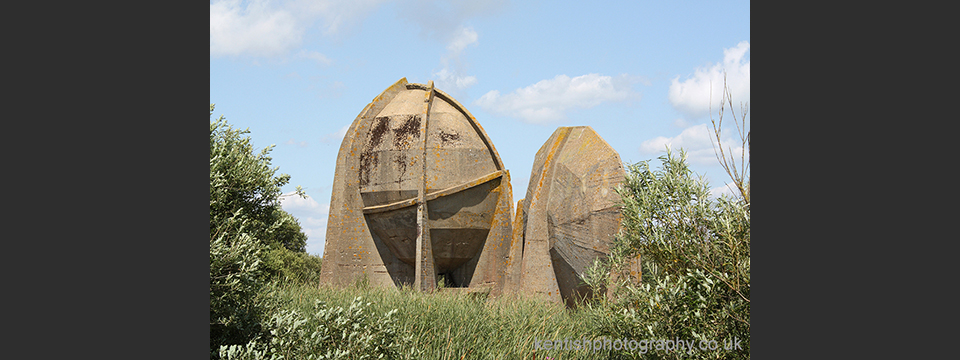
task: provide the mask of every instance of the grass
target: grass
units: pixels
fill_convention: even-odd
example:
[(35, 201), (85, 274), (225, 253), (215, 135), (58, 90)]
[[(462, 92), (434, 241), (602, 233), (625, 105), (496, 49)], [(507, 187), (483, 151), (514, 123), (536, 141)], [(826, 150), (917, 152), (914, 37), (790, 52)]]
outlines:
[[(428, 295), (409, 288), (392, 289), (367, 287), (362, 285), (343, 288), (288, 283), (284, 284), (272, 284), (270, 288), (280, 301), (280, 308), (310, 313), (317, 299), (332, 307), (341, 306), (346, 307), (358, 296), (371, 303), (368, 309), (373, 314), (381, 315), (393, 309), (399, 310), (395, 316), (403, 335), (412, 335), (412, 341), (405, 345), (421, 352), (416, 358), (425, 359), (582, 359), (606, 357), (608, 351), (602, 350), (595, 352), (582, 341), (581, 350), (576, 350), (573, 341), (582, 339), (591, 341), (596, 340), (590, 335), (593, 328), (589, 313), (583, 310), (567, 309), (562, 305), (526, 297), (506, 295), (489, 299), (485, 295), (442, 291)], [(544, 340), (569, 340), (570, 349), (546, 348)]]

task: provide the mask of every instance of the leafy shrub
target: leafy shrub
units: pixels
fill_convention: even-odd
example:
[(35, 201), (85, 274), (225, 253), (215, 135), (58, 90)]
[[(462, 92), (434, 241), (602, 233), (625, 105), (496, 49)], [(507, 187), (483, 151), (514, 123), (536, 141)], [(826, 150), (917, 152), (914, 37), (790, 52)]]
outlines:
[(277, 206), (274, 211), (270, 221), (271, 224), (276, 224), (272, 231), (265, 236), (262, 240), (265, 244), (274, 247), (281, 247), (294, 252), (305, 253), (305, 249), (307, 237), (303, 232), (299, 221), (293, 216)]
[(271, 278), (281, 281), (292, 281), (300, 283), (318, 284), (322, 262), (322, 257), (300, 252), (292, 251), (284, 247), (275, 247), (266, 252), (264, 261), (265, 267)]
[[(666, 155), (659, 158), (664, 166), (655, 172), (644, 162), (628, 166), (626, 180), (618, 191), (622, 199), (622, 230), (616, 240), (608, 262), (593, 271), (608, 271), (624, 265), (626, 260), (640, 254), (642, 269), (642, 286), (625, 282), (616, 285), (616, 297), (608, 302), (603, 300), (590, 306), (600, 334), (618, 338), (647, 339), (678, 339), (709, 342), (714, 341), (721, 348), (705, 351), (696, 348), (694, 353), (667, 352), (656, 355), (668, 358), (749, 358), (750, 301), (750, 206), (741, 198), (722, 197), (716, 200), (710, 199), (708, 186), (700, 179), (694, 179), (685, 161), (685, 152), (676, 157), (668, 151)], [(640, 357), (637, 352), (621, 352), (620, 357)], [(729, 341), (730, 350), (723, 349), (723, 341)], [(595, 280), (603, 277), (591, 276)]]
[[(241, 344), (260, 334), (260, 319), (263, 313), (262, 299), (259, 298), (263, 284), (263, 274), (260, 268), (262, 245), (246, 233), (242, 224), (235, 232), (222, 229), (217, 237), (211, 240), (210, 247), (210, 331), (211, 355), (215, 357), (215, 350), (225, 344)], [(239, 220), (231, 220), (219, 228), (228, 228), (230, 224)]]
[[(265, 303), (269, 300), (262, 290), (270, 268), (263, 266), (268, 243), (296, 249), (303, 247), (303, 240), (290, 233), (299, 232), (299, 225), (294, 218), (279, 208), (280, 188), (289, 182), (289, 174), (275, 175), (277, 168), (270, 168), (269, 146), (256, 153), (247, 130), (234, 130), (222, 116), (210, 122), (210, 285), (210, 331), (211, 357), (217, 358), (221, 345), (243, 344), (260, 335), (262, 318), (267, 312)], [(305, 196), (298, 186), (297, 195)], [(211, 117), (215, 106), (211, 103)]]
[(328, 307), (324, 302), (316, 300), (312, 316), (305, 317), (296, 310), (281, 310), (274, 313), (266, 324), (269, 332), (269, 337), (255, 339), (244, 345), (221, 346), (219, 355), (225, 359), (399, 359), (402, 343), (411, 341), (409, 337), (400, 337), (396, 318), (397, 308), (378, 316), (372, 316), (367, 309), (372, 303), (362, 301), (362, 297), (356, 297), (348, 308), (340, 307)]
[[(258, 152), (254, 149), (248, 130), (236, 130), (222, 116), (210, 122), (210, 217), (211, 237), (219, 224), (223, 224), (229, 217), (237, 217), (247, 219), (247, 230), (253, 238), (264, 241), (268, 234), (282, 225), (276, 213), (282, 186), (289, 183), (290, 176), (286, 174), (275, 175), (277, 168), (270, 167), (272, 145), (264, 148)], [(211, 116), (215, 107), (211, 104)]]

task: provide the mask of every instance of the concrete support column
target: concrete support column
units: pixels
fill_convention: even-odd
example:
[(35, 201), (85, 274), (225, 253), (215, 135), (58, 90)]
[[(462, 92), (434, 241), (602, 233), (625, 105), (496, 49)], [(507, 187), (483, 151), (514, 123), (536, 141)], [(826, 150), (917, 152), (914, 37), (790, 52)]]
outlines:
[(420, 130), (421, 137), (420, 149), (422, 164), (420, 168), (421, 176), (418, 192), (416, 257), (415, 278), (414, 287), (421, 291), (430, 292), (436, 290), (436, 273), (428, 223), (428, 213), (426, 195), (426, 172), (427, 150), (426, 143), (428, 134), (427, 130), (430, 108), (434, 93), (434, 84), (432, 80), (428, 82), (428, 87), (424, 100), (424, 107), (422, 126)]

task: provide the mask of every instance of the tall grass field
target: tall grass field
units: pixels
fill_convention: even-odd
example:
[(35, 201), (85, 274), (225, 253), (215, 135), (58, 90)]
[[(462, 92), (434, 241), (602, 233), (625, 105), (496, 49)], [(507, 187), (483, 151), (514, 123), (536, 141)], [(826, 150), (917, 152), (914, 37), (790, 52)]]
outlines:
[[(345, 288), (323, 287), (295, 283), (275, 284), (269, 286), (279, 300), (280, 309), (306, 314), (314, 313), (318, 301), (329, 308), (349, 308), (358, 298), (366, 315), (379, 320), (389, 311), (398, 310), (392, 315), (400, 341), (399, 358), (414, 359), (582, 359), (606, 358), (610, 351), (587, 349), (586, 340), (593, 340), (589, 309), (569, 310), (561, 304), (537, 300), (530, 297), (511, 295), (489, 298), (484, 294), (440, 290), (432, 294), (425, 294), (410, 288), (393, 289), (368, 287), (362, 284)], [(573, 342), (580, 339), (578, 352), (572, 344), (568, 350), (545, 346), (544, 340)]]

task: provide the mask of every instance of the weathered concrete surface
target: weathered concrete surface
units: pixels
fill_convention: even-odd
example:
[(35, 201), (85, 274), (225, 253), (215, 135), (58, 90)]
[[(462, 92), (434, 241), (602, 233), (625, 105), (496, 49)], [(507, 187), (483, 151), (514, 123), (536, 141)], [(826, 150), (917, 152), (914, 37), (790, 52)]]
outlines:
[(372, 285), (394, 287), (407, 283), (423, 291), (433, 291), (440, 276), (448, 286), (481, 289), (495, 295), (501, 293), (512, 234), (512, 192), (507, 171), (487, 134), (471, 114), (453, 98), (429, 84), (409, 84), (404, 78), (388, 88), (365, 107), (351, 125), (340, 147), (332, 192), (320, 281), (327, 284), (346, 285), (365, 275)]
[(506, 290), (539, 295), (547, 299), (572, 306), (577, 299), (589, 295), (589, 288), (581, 285), (585, 270), (592, 265), (594, 260), (608, 256), (615, 233), (619, 231), (621, 218), (615, 189), (624, 180), (624, 171), (619, 155), (590, 126), (559, 127), (536, 154), (525, 199), (518, 204), (511, 247)]

